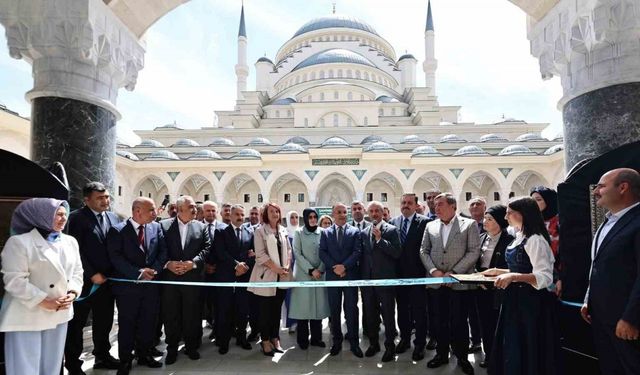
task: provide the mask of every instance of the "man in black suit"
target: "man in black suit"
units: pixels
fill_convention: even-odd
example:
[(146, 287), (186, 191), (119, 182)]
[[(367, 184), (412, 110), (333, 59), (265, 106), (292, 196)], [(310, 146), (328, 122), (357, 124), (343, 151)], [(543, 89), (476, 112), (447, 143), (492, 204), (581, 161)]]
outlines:
[[(168, 249), (168, 261), (165, 266), (162, 275), (163, 280), (183, 282), (202, 282), (202, 271), (211, 246), (210, 238), (207, 231), (207, 227), (201, 222), (196, 221), (196, 204), (191, 196), (182, 196), (177, 200), (178, 214), (176, 218), (167, 219), (160, 222)], [(201, 343), (202, 329), (201, 318), (203, 293), (200, 287), (185, 285), (163, 285), (161, 304), (167, 347), (167, 355), (164, 362), (168, 365), (174, 363), (177, 359), (178, 343), (182, 337), (185, 343), (185, 354), (194, 361), (200, 358), (198, 350)]]
[[(418, 197), (412, 193), (406, 193), (402, 195), (401, 208), (401, 214), (389, 223), (399, 229), (402, 250), (398, 265), (399, 278), (425, 278), (426, 272), (420, 257), (420, 248), (425, 227), (430, 220), (416, 212), (418, 204)], [(412, 355), (413, 361), (423, 360), (427, 334), (427, 291), (423, 285), (412, 285), (410, 286), (401, 286), (396, 289), (396, 296), (400, 334), (401, 339), (396, 349), (396, 353), (402, 353), (411, 347), (411, 332), (415, 327), (414, 351)]]
[(118, 217), (109, 211), (110, 201), (110, 194), (104, 185), (99, 182), (89, 182), (83, 188), (83, 193), (85, 206), (72, 212), (69, 217), (68, 227), (68, 233), (77, 240), (84, 270), (84, 284), (81, 296), (87, 296), (94, 284), (99, 286), (95, 293), (83, 300), (74, 303), (74, 316), (68, 325), (65, 347), (65, 366), (71, 375), (79, 375), (84, 374), (81, 368), (83, 361), (79, 359), (83, 349), (83, 330), (90, 312), (92, 312), (92, 337), (94, 345), (93, 353), (96, 359), (93, 368), (98, 369), (118, 369), (120, 362), (109, 354), (110, 347), (109, 334), (113, 325), (114, 307), (114, 297), (111, 290), (111, 286), (107, 279), (112, 269), (106, 246), (106, 237), (108, 230), (119, 222)]
[[(341, 203), (336, 203), (331, 210), (335, 223), (321, 232), (319, 248), (319, 256), (327, 269), (326, 280), (359, 280), (360, 274), (358, 262), (362, 252), (362, 241), (359, 230), (347, 224), (347, 207)], [(344, 312), (347, 325), (347, 338), (350, 343), (350, 350), (357, 358), (363, 358), (363, 353), (359, 346), (358, 311), (358, 296), (356, 287), (332, 287), (327, 289), (331, 315), (331, 331), (333, 343), (329, 355), (336, 356), (342, 349), (343, 336), (341, 326), (342, 299), (344, 295)]]
[[(385, 222), (383, 218), (384, 212), (381, 202), (371, 201), (368, 207), (369, 216), (372, 221), (372, 225), (364, 229), (361, 233), (363, 245), (363, 252), (361, 260), (361, 273), (363, 279), (392, 279), (397, 278), (397, 261), (400, 257), (402, 252), (398, 229), (394, 226)], [(382, 358), (382, 362), (388, 362), (394, 359), (395, 353), (395, 287), (388, 287), (377, 286), (375, 287), (362, 287), (362, 303), (370, 312), (367, 322), (370, 346), (364, 354), (370, 358), (380, 351), (379, 340), (379, 331), (377, 318), (381, 313), (385, 328), (385, 351)]]
[[(153, 280), (158, 277), (167, 259), (167, 250), (162, 231), (159, 224), (155, 222), (156, 214), (155, 204), (150, 198), (139, 197), (132, 203), (132, 218), (111, 228), (107, 236), (107, 247), (113, 268), (113, 277), (118, 278), (136, 280)], [(160, 368), (162, 364), (150, 355), (154, 339), (154, 332), (158, 318), (159, 296), (159, 285), (115, 282), (112, 287), (118, 307), (118, 348), (121, 365), (116, 375), (128, 375), (131, 368), (132, 352), (135, 343), (138, 362), (152, 368)]]
[(596, 350), (598, 354), (600, 367), (603, 374), (612, 375), (624, 374), (628, 375), (640, 374), (640, 174), (633, 169), (621, 168), (606, 172), (600, 179), (594, 191), (597, 205), (608, 209), (607, 218), (597, 231), (592, 246), (592, 263), (589, 286), (581, 312), (583, 318), (592, 325)]
[[(356, 200), (351, 203), (351, 210), (352, 220), (349, 224), (355, 227), (361, 231), (371, 225), (371, 223), (365, 220), (365, 216), (366, 210), (364, 204), (360, 201)], [(369, 337), (368, 326), (366, 323), (369, 319), (369, 311), (366, 306), (362, 306), (361, 325), (363, 329), (363, 334), (365, 337)], [(379, 315), (376, 316), (378, 323), (375, 327), (379, 327), (381, 320)], [(361, 286), (359, 289), (361, 297), (363, 292)]]
[[(216, 281), (225, 282), (248, 282), (255, 262), (255, 257), (253, 237), (253, 227), (243, 226), (244, 218), (244, 206), (234, 204), (231, 208), (231, 224), (216, 233), (212, 251), (209, 255), (209, 262), (217, 263)], [(216, 318), (217, 326), (216, 341), (219, 347), (219, 354), (226, 354), (229, 349), (229, 343), (232, 333), (236, 338), (236, 344), (246, 350), (251, 350), (251, 345), (247, 342), (246, 331), (249, 313), (249, 298), (246, 287), (223, 287), (217, 291), (217, 308)]]
[[(216, 230), (220, 230), (226, 228), (227, 225), (217, 220), (218, 207), (216, 203), (211, 201), (205, 201), (203, 204), (204, 223), (212, 245), (214, 243)], [(205, 317), (212, 329), (209, 338), (211, 340), (215, 338), (216, 326), (215, 314), (216, 308), (216, 296), (217, 288), (209, 287), (204, 290), (205, 296), (205, 306), (204, 311), (206, 312)], [(216, 263), (213, 262), (205, 264), (204, 281), (215, 281)]]

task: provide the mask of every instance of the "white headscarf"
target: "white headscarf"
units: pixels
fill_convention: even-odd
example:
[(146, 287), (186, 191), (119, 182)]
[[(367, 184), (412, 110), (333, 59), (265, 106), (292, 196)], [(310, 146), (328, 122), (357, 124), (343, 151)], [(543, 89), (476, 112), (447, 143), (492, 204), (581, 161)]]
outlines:
[(297, 212), (295, 211), (289, 211), (286, 216), (286, 223), (287, 227), (288, 237), (293, 238), (294, 236), (295, 231), (299, 228), (299, 224), (298, 226), (293, 226), (291, 223), (291, 216), (295, 213), (298, 217), (298, 223), (300, 222), (300, 218)]

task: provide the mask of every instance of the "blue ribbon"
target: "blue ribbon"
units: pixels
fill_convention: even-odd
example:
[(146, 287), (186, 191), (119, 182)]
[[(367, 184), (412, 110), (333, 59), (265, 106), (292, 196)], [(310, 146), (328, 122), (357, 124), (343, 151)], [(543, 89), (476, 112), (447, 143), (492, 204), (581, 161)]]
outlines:
[(79, 297), (73, 301), (75, 302), (80, 302), (88, 298), (96, 292), (100, 287), (100, 285), (98, 284), (93, 284), (91, 288), (89, 293), (85, 296), (81, 297)]
[(561, 300), (560, 301), (563, 305), (580, 308), (582, 307), (584, 303), (573, 302)]

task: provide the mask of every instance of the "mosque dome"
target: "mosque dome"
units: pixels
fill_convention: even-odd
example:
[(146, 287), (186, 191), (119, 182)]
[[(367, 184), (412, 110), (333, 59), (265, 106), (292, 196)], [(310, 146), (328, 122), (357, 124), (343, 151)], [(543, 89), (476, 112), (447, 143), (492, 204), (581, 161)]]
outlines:
[(370, 144), (364, 148), (364, 152), (393, 152), (398, 151), (394, 148), (388, 143), (381, 141), (377, 141)]
[(398, 61), (400, 61), (404, 59), (412, 59), (416, 60), (416, 58), (411, 54), (407, 54), (409, 53), (405, 54), (399, 57)]
[(470, 146), (466, 146), (462, 147), (456, 151), (453, 155), (454, 156), (482, 156), (489, 155), (488, 153), (481, 148), (477, 146), (473, 145), (468, 145)]
[(562, 144), (558, 144), (548, 148), (544, 153), (544, 155), (551, 155), (561, 151), (564, 150), (564, 145)]
[(412, 157), (426, 157), (441, 156), (443, 155), (434, 148), (434, 147), (424, 145), (426, 146), (421, 146), (417, 147), (412, 151), (411, 156)]
[(170, 123), (165, 125), (159, 126), (154, 128), (154, 131), (161, 130), (183, 130), (177, 124), (175, 120), (173, 123)]
[(491, 133), (493, 134), (487, 134), (480, 137), (479, 142), (485, 143), (492, 142), (503, 142), (507, 141), (507, 139), (501, 136)]
[(522, 142), (541, 141), (546, 141), (548, 140), (542, 137), (538, 134), (532, 133), (527, 133), (517, 137), (516, 140), (518, 142)]
[(261, 57), (256, 61), (257, 63), (260, 62), (265, 62), (273, 64), (272, 60), (271, 60), (265, 56), (266, 57)]
[(259, 137), (255, 137), (257, 138), (254, 138), (246, 145), (251, 146), (268, 146), (272, 145), (272, 142), (269, 140), (265, 138)]
[(371, 135), (366, 137), (359, 143), (362, 145), (367, 145), (375, 142), (382, 141), (383, 141), (383, 138), (381, 136), (375, 135)]
[(203, 149), (198, 151), (189, 157), (187, 158), (190, 160), (206, 160), (213, 159), (218, 160), (222, 159), (220, 155), (217, 153), (213, 151), (207, 149)]
[(349, 143), (341, 137), (335, 136), (327, 139), (323, 142), (322, 143), (320, 147), (327, 148), (349, 147), (350, 147)]
[(241, 150), (229, 158), (232, 159), (261, 159), (261, 153), (256, 150), (248, 148)]
[(145, 160), (180, 160), (180, 158), (174, 153), (170, 151), (166, 150), (157, 150), (152, 153), (152, 154), (145, 158)]
[(463, 143), (467, 141), (454, 134), (444, 135), (440, 140), (440, 143)]
[(234, 146), (235, 144), (234, 142), (229, 139), (220, 137), (218, 138), (214, 138), (209, 145), (210, 146)]
[(292, 38), (294, 38), (305, 33), (323, 29), (334, 28), (347, 28), (361, 30), (379, 36), (379, 35), (372, 26), (353, 17), (343, 15), (331, 14), (333, 15), (313, 19), (305, 24), (296, 31)]
[(130, 152), (122, 150), (117, 150), (116, 153), (118, 155), (126, 158), (131, 160), (138, 161), (140, 160), (137, 155), (134, 154)]
[(375, 64), (365, 57), (356, 52), (344, 49), (336, 48), (319, 52), (307, 58), (297, 65), (292, 71), (295, 71), (310, 66), (322, 64), (337, 63), (349, 63), (358, 64), (375, 67)]
[(310, 143), (306, 138), (298, 136), (295, 136), (287, 140), (286, 144), (293, 143), (304, 146), (306, 145), (310, 145)]
[(402, 142), (400, 143), (407, 144), (423, 144), (427, 142), (419, 137), (420, 136), (414, 135), (409, 135), (404, 137)]
[(527, 147), (523, 145), (512, 145), (506, 147), (500, 151), (498, 155), (500, 156), (517, 155), (535, 155), (537, 154)]
[(291, 98), (281, 98), (283, 99), (278, 99), (271, 103), (273, 105), (287, 105), (298, 102), (295, 99)]
[(278, 148), (275, 152), (276, 153), (305, 153), (307, 152), (304, 147), (297, 143), (286, 143)]
[(151, 139), (144, 139), (136, 146), (139, 147), (164, 147), (164, 145), (158, 141)]
[(175, 142), (172, 146), (173, 147), (199, 147), (199, 144), (195, 141), (191, 139), (185, 139), (180, 139)]
[(377, 96), (376, 101), (377, 101), (385, 103), (398, 103), (399, 101), (395, 98), (386, 95), (382, 95), (378, 97)]

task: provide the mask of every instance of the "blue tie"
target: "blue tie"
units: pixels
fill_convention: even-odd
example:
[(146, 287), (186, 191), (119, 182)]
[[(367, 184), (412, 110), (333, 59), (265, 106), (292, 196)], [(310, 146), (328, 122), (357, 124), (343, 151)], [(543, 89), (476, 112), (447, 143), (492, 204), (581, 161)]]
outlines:
[(409, 225), (409, 220), (405, 216), (401, 230), (400, 238), (403, 245), (405, 243), (407, 235), (407, 229)]

